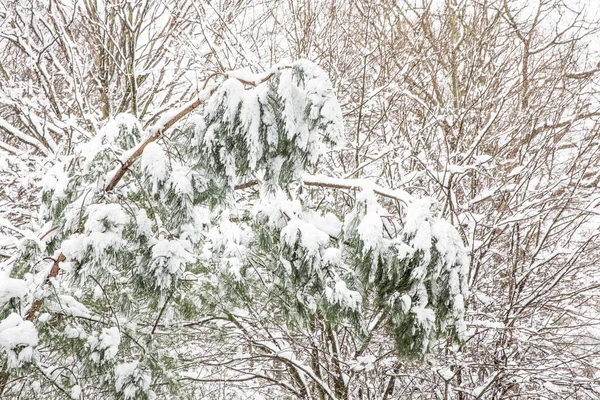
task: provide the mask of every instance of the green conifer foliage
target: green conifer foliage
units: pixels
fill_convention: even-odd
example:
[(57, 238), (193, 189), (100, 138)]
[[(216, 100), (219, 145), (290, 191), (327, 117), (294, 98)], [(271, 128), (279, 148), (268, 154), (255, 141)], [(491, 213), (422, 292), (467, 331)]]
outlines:
[[(194, 347), (194, 335), (186, 328), (198, 319), (234, 321), (240, 330), (250, 329), (232, 317), (242, 308), (264, 310), (246, 317), (270, 321), (289, 330), (309, 328), (319, 322), (331, 327), (342, 323), (360, 334), (365, 331), (367, 314), (381, 313), (400, 357), (423, 357), (439, 335), (463, 336), (467, 257), (459, 236), (451, 225), (434, 217), (435, 205), (428, 200), (415, 200), (405, 209), (404, 223), (389, 229), (388, 212), (368, 187), (358, 193), (353, 211), (345, 215), (329, 200), (319, 205), (301, 192), (303, 174), (317, 170), (320, 154), (344, 140), (341, 111), (326, 73), (309, 61), (299, 61), (248, 81), (231, 74), (200, 94), (201, 103), (188, 123), (144, 144), (139, 162), (133, 163), (113, 190), (105, 190), (119, 169), (123, 168), (146, 137), (161, 131), (161, 123), (143, 134), (140, 122), (130, 115), (117, 115), (90, 141), (79, 145), (76, 152), (54, 168), (43, 193), (43, 219), (55, 229), (50, 240), (38, 243), (35, 252), (55, 259), (64, 254), (59, 273), (43, 285), (49, 267), (37, 257), (26, 257), (32, 250), (23, 249), (21, 266), (12, 272), (27, 288), (1, 304), (0, 336), (8, 329), (21, 329), (30, 336), (9, 346), (0, 341), (0, 351), (9, 361), (5, 369), (15, 376), (31, 374), (29, 391), (35, 391), (34, 383), (55, 375), (52, 391), (76, 393), (82, 389), (99, 398), (150, 399), (189, 391), (182, 379), (188, 375), (186, 356)], [(27, 307), (15, 308), (15, 297), (23, 305), (42, 299), (41, 308), (31, 322), (23, 320)], [(70, 374), (57, 373), (47, 365), (68, 366)]]

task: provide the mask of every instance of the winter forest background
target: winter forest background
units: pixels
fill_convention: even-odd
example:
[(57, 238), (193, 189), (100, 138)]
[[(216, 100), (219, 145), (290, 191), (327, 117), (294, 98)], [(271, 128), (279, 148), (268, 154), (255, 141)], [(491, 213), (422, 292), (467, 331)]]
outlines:
[(183, 0), (0, 0), (0, 397), (10, 399), (187, 399), (595, 399), (600, 397), (600, 269), (600, 71), (598, 15), (585, 4), (572, 1), (453, 0), (209, 1)]

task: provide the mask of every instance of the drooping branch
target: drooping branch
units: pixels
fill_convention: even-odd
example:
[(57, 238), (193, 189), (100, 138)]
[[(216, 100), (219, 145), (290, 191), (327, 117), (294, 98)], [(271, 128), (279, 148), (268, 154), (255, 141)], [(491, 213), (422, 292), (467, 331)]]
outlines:
[[(151, 128), (151, 134), (149, 138), (144, 141), (115, 174), (105, 189), (107, 191), (112, 191), (123, 177), (126, 172), (142, 154), (147, 145), (161, 138), (167, 130), (180, 120), (202, 104), (212, 92), (214, 89), (208, 93), (208, 96), (197, 99), (189, 103), (180, 109), (163, 117), (155, 127)], [(52, 278), (56, 277), (60, 270), (60, 263), (66, 260), (66, 256), (61, 252), (53, 264), (44, 284), (49, 284)], [(26, 314), (26, 320), (32, 321), (43, 305), (43, 297), (34, 301)]]
[[(216, 87), (207, 90), (197, 99), (192, 101), (180, 108), (163, 116), (158, 123), (149, 129), (150, 135), (122, 165), (114, 175), (105, 189), (106, 193), (112, 191), (121, 180), (127, 171), (143, 153), (147, 145), (160, 139), (168, 129), (201, 105), (205, 103), (215, 91)], [(48, 284), (51, 280), (57, 276), (60, 270), (60, 263), (66, 260), (66, 256), (62, 253), (60, 253), (53, 265), (44, 283)], [(254, 86), (266, 82), (276, 74), (275, 70), (263, 77), (255, 80), (248, 80), (226, 74), (225, 76), (240, 80), (244, 84)], [(41, 308), (43, 302), (43, 298), (34, 301), (26, 314), (26, 319), (32, 321)], [(290, 68), (292, 67), (286, 66), (282, 68)]]
[[(166, 131), (185, 116), (205, 102), (214, 92), (217, 88), (212, 88), (201, 97), (191, 102), (179, 109), (162, 117), (156, 125), (149, 130), (153, 132), (138, 148), (120, 168), (115, 174), (110, 183), (106, 186), (105, 191), (112, 191), (126, 172), (142, 154), (147, 145), (160, 139)], [(276, 72), (270, 72), (264, 77), (253, 80), (246, 79), (236, 76), (232, 73), (223, 74), (225, 77), (239, 80), (243, 84), (251, 86), (256, 86), (267, 81), (273, 77)], [(291, 68), (289, 65), (282, 68)]]

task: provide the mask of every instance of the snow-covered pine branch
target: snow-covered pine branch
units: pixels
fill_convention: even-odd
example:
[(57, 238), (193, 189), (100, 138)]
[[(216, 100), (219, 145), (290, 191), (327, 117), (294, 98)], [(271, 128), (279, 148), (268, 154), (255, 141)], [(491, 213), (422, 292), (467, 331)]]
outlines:
[[(0, 341), (0, 347), (10, 358), (3, 378), (35, 373), (48, 358), (73, 369), (80, 380), (92, 379), (118, 398), (153, 398), (178, 379), (192, 375), (180, 358), (194, 349), (185, 338), (195, 334), (183, 324), (193, 318), (224, 319), (249, 334), (234, 313), (257, 308), (269, 310), (271, 321), (258, 316), (256, 321), (295, 332), (316, 324), (347, 326), (363, 338), (368, 330), (367, 316), (374, 312), (381, 315), (381, 326), (395, 343), (398, 356), (420, 359), (439, 335), (463, 339), (467, 257), (459, 235), (451, 225), (435, 217), (437, 204), (429, 199), (417, 200), (401, 191), (387, 189), (364, 180), (343, 180), (314, 175), (327, 145), (338, 145), (344, 138), (341, 111), (327, 75), (313, 63), (302, 60), (257, 77), (245, 77), (237, 73), (225, 74), (193, 101), (173, 111), (144, 133), (137, 118), (122, 113), (108, 122), (92, 140), (81, 144), (45, 177), (42, 216), (55, 228), (10, 262), (10, 277), (24, 290), (0, 293), (2, 318), (9, 329), (27, 330), (27, 342)], [(334, 200), (316, 202), (299, 189), (303, 186), (329, 189), (358, 189), (352, 211), (343, 213)], [(303, 379), (325, 387), (317, 374), (290, 357), (279, 355)], [(374, 194), (406, 204), (402, 215), (392, 216)], [(62, 375), (58, 386), (77, 392), (92, 382), (74, 383)], [(331, 395), (340, 398), (341, 382)]]

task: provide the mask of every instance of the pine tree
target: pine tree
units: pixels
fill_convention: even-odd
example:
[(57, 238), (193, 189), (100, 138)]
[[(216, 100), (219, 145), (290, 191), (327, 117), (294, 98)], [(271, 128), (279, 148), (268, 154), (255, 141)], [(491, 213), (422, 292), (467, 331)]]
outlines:
[[(4, 362), (0, 391), (18, 390), (10, 387), (11, 378), (27, 377), (23, 391), (34, 396), (44, 389), (79, 399), (83, 390), (88, 398), (161, 399), (169, 393), (194, 394), (185, 380), (190, 376), (185, 355), (194, 345), (186, 328), (201, 320), (222, 320), (251, 336), (251, 317), (292, 331), (314, 327), (317, 321), (327, 327), (345, 325), (359, 335), (366, 330), (366, 315), (379, 314), (400, 358), (420, 359), (440, 336), (464, 340), (467, 258), (461, 239), (452, 225), (435, 217), (437, 203), (402, 194), (405, 204), (402, 215), (392, 216), (377, 195), (401, 196), (365, 181), (335, 179), (317, 175), (323, 153), (343, 141), (343, 116), (326, 73), (312, 63), (302, 60), (252, 77), (229, 73), (200, 93), (197, 99), (169, 114), (145, 132), (136, 117), (122, 114), (107, 122), (100, 132), (55, 166), (45, 180), (42, 217), (51, 231), (42, 239), (31, 239), (13, 259), (10, 281), (0, 283), (0, 348)], [(331, 193), (346, 186), (357, 193), (350, 210), (345, 210)], [(343, 381), (330, 392), (323, 383), (319, 389), (331, 397), (343, 396)], [(299, 380), (321, 380), (316, 372), (305, 366)], [(245, 306), (265, 311), (246, 317), (239, 312)], [(256, 342), (256, 354), (270, 351), (269, 344)], [(240, 349), (235, 343), (222, 343), (234, 353)], [(278, 359), (291, 364), (296, 360), (280, 355)]]

